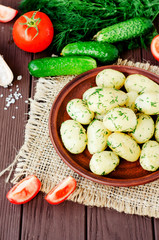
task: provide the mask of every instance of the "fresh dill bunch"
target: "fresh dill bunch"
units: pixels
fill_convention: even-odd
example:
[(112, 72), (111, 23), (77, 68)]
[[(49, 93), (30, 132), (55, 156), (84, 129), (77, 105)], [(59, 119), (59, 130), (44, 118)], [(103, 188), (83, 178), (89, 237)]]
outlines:
[[(55, 52), (59, 52), (65, 45), (72, 42), (81, 41), (85, 41), (92, 40), (92, 37), (101, 29), (119, 22), (121, 22), (134, 17), (145, 17), (150, 19), (153, 21), (159, 12), (159, 0), (93, 0), (95, 1), (87, 0), (26, 0), (22, 0), (20, 4), (20, 8), (23, 13), (35, 10), (39, 10), (45, 13), (49, 16), (52, 21), (54, 26), (55, 34), (52, 45)], [(143, 47), (147, 45), (147, 41), (146, 36), (142, 36), (142, 38), (134, 39), (129, 42), (124, 43), (125, 46), (130, 49), (141, 46)], [(152, 34), (151, 32), (149, 38), (151, 38)]]

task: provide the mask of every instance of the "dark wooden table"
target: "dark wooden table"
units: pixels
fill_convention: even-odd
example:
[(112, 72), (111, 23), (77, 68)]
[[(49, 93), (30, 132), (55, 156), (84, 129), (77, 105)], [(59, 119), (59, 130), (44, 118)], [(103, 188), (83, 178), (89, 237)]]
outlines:
[[(0, 240), (87, 240), (100, 240), (104, 239), (109, 240), (146, 240), (159, 239), (159, 220), (142, 216), (129, 215), (105, 208), (89, 207), (66, 201), (60, 205), (56, 206), (52, 206), (43, 200), (44, 196), (41, 192), (37, 197), (30, 202), (24, 205), (13, 205), (8, 202), (6, 198), (6, 194), (12, 185), (4, 182), (8, 174), (0, 178)], [(35, 55), (24, 52), (17, 48), (13, 42), (12, 37), (12, 30), (14, 20), (12, 22), (5, 24), (0, 23), (0, 52), (14, 73), (15, 78), (13, 86), (5, 89), (0, 87), (0, 171), (9, 165), (13, 161), (16, 154), (22, 145), (24, 140), (24, 135), (25, 125), (27, 121), (29, 108), (28, 104), (26, 100), (34, 95), (35, 81), (29, 74), (27, 66), (31, 59), (51, 55), (51, 53), (45, 52)], [(152, 56), (149, 50), (144, 50), (138, 49), (124, 53), (121, 57), (131, 60), (144, 62), (148, 61), (152, 64), (159, 66), (159, 64)], [(7, 109), (9, 110), (4, 110), (6, 98), (9, 94), (15, 92), (18, 87), (23, 97)], [(19, 1), (13, 0), (1, 0), (2, 4), (10, 6), (17, 9)], [(22, 75), (22, 81), (16, 80), (18, 75)]]

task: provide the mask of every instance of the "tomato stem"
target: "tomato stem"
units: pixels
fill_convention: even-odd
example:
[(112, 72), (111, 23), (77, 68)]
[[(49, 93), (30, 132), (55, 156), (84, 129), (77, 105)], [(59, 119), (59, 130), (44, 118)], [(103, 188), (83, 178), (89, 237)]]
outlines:
[(18, 23), (22, 25), (27, 25), (27, 27), (25, 31), (25, 32), (26, 37), (28, 33), (28, 29), (32, 27), (34, 27), (35, 28), (37, 32), (33, 38), (32, 41), (39, 33), (38, 24), (40, 23), (41, 19), (42, 18), (39, 18), (35, 19), (35, 16), (38, 11), (35, 11), (30, 19), (29, 17), (28, 17), (24, 15), (23, 16), (26, 20), (26, 22), (24, 23)]

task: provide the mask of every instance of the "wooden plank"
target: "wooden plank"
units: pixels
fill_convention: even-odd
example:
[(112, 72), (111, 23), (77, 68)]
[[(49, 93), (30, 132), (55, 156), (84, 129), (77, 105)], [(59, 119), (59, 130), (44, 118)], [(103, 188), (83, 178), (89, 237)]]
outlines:
[(159, 219), (154, 219), (154, 234), (155, 238), (153, 239), (158, 240), (159, 238)]
[(88, 231), (87, 238), (89, 240), (96, 240), (105, 239), (114, 240), (118, 239), (125, 240), (142, 240), (140, 239), (147, 240), (153, 240), (153, 234), (152, 223), (151, 218), (136, 216), (138, 215), (129, 215), (105, 208), (97, 208), (93, 207), (95, 208), (88, 208), (87, 227)]
[(146, 49), (142, 49), (142, 62), (144, 63), (148, 62), (149, 64), (159, 66), (159, 62), (156, 60), (155, 59), (151, 53), (150, 50), (150, 48)]
[[(54, 206), (50, 205), (45, 201), (42, 193), (40, 193), (35, 199), (28, 204), (24, 205), (23, 209), (22, 228), (21, 239), (26, 240), (36, 239), (41, 240), (50, 239), (59, 240), (63, 239), (68, 240), (74, 239), (79, 240), (85, 240), (85, 206), (75, 203), (66, 201), (58, 206)], [(47, 51), (40, 53), (35, 55), (34, 58), (39, 58), (49, 56), (52, 54)], [(36, 82), (34, 78), (32, 79), (31, 97), (33, 98), (35, 91)]]
[(21, 239), (24, 240), (52, 240), (50, 239), (59, 240), (63, 239), (66, 240), (85, 240), (85, 207), (81, 205), (68, 201), (56, 206), (48, 204), (44, 199), (42, 192), (37, 197), (30, 202), (24, 206), (23, 211), (22, 228), (22, 232)]
[(141, 58), (141, 49), (135, 49), (131, 50), (127, 50), (127, 51), (122, 53), (120, 56), (123, 60), (127, 59), (129, 61), (136, 62), (140, 62)]
[[(12, 34), (13, 21), (6, 23), (0, 23), (0, 52), (4, 57), (6, 61), (11, 68), (15, 77), (12, 87), (6, 88), (0, 87), (0, 113), (0, 124), (1, 128), (0, 139), (0, 171), (7, 167), (14, 159), (17, 150), (19, 149), (23, 142), (24, 130), (24, 122), (26, 122), (26, 115), (23, 114), (27, 111), (27, 106), (25, 101), (28, 97), (29, 91), (29, 83), (28, 79), (29, 75), (26, 67), (30, 59), (30, 55), (24, 52), (17, 48), (13, 42)], [(1, 195), (0, 200), (0, 239), (13, 240), (17, 240), (19, 239), (21, 219), (21, 206), (16, 206), (9, 203), (6, 198), (6, 194), (12, 185), (4, 183), (7, 175), (1, 177), (0, 188)], [(3, 109), (6, 105), (6, 97), (10, 94), (15, 92), (18, 88), (23, 97), (10, 106), (7, 111)], [(1, 4), (7, 5), (17, 9), (18, 7), (18, 2), (13, 0), (2, 0)], [(20, 81), (16, 80), (18, 75), (22, 75), (23, 79)], [(15, 115), (15, 119), (11, 118)], [(14, 108), (18, 106), (18, 109)]]

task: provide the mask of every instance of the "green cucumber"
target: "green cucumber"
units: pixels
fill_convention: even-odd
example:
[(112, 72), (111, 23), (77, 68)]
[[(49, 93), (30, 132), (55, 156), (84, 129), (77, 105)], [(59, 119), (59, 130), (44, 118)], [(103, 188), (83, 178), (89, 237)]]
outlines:
[(28, 65), (28, 67), (30, 74), (36, 77), (58, 76), (63, 75), (69, 75), (80, 74), (84, 72), (92, 69), (97, 67), (96, 61), (93, 58), (85, 56), (81, 57), (76, 56), (78, 57), (72, 56), (74, 57), (49, 57), (38, 59), (32, 60)]
[(117, 60), (118, 56), (118, 50), (115, 46), (108, 43), (97, 42), (93, 41), (88, 41), (90, 42), (79, 42), (71, 43), (65, 46), (62, 50), (61, 55), (66, 56), (71, 56), (75, 55), (79, 56), (83, 56), (83, 55), (92, 57), (96, 59), (98, 61), (105, 64), (109, 64), (112, 63)]
[(115, 43), (115, 42), (127, 40), (133, 38), (138, 37), (149, 32), (152, 29), (153, 25), (151, 20), (141, 17), (136, 17), (123, 22), (118, 23), (103, 29), (96, 34), (93, 38), (93, 39), (98, 41), (100, 42)]

